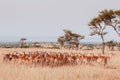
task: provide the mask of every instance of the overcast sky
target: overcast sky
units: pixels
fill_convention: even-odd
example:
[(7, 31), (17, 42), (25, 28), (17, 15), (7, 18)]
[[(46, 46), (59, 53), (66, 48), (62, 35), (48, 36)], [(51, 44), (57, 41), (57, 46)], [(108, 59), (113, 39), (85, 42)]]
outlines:
[[(63, 35), (63, 29), (68, 29), (72, 30), (72, 31), (86, 36), (86, 38), (82, 41), (100, 41), (102, 40), (98, 37), (90, 37), (89, 34), (88, 22), (93, 18), (97, 16), (100, 10), (109, 9), (120, 9), (120, 0), (0, 0), (0, 41), (16, 41), (20, 39), (18, 38), (25, 37), (29, 40), (36, 41), (56, 41), (56, 38), (61, 35)], [(118, 34), (114, 33), (112, 29), (109, 30), (109, 35), (104, 37), (106, 37), (106, 40), (112, 40), (110, 39), (120, 40), (117, 35)]]

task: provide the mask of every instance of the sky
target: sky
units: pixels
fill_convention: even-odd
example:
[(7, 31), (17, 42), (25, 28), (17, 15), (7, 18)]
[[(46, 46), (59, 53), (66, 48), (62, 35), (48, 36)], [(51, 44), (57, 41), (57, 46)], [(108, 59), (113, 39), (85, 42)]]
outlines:
[[(100, 42), (101, 40), (98, 36), (94, 36), (94, 37), (89, 36), (90, 32), (88, 25), (88, 22), (90, 22), (90, 20), (98, 15), (99, 11), (106, 9), (113, 9), (115, 10), (120, 9), (120, 0), (0, 0), (0, 41), (17, 41), (21, 38), (24, 37), (28, 39), (28, 41), (57, 41), (57, 38), (62, 35), (64, 35), (63, 29), (67, 29), (71, 30), (76, 33), (78, 33), (82, 35), (85, 35), (85, 39), (81, 41), (86, 42), (96, 42), (94, 41)], [(109, 34), (105, 36), (105, 39), (106, 41), (114, 39), (119, 41), (120, 39), (117, 34), (112, 30), (114, 29), (108, 29)]]

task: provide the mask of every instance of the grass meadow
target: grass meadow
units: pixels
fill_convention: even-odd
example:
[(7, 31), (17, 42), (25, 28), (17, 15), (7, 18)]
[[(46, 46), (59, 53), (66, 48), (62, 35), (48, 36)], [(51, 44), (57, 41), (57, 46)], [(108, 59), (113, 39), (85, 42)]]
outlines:
[[(113, 53), (114, 54), (108, 62), (107, 66), (105, 67), (101, 65), (92, 66), (90, 65), (84, 65), (70, 66), (54, 67), (55, 68), (48, 67), (44, 67), (38, 66), (40, 67), (29, 66), (23, 65), (19, 65), (12, 63), (4, 63), (3, 60), (3, 54), (7, 53), (11, 51), (19, 51), (17, 52), (26, 51), (34, 51), (43, 50), (47, 51), (47, 50), (48, 49), (35, 49), (31, 48), (27, 49), (7, 49), (1, 48), (0, 51), (0, 80), (120, 80), (120, 60), (119, 62), (120, 57), (120, 53), (119, 51), (115, 51), (113, 52), (107, 51), (107, 54)], [(89, 52), (89, 53), (93, 52), (95, 53), (99, 53), (100, 51), (95, 50), (93, 51), (80, 51), (81, 53), (85, 53)], [(48, 51), (60, 51), (60, 50), (56, 50), (50, 49)], [(68, 51), (66, 50), (62, 50), (63, 51)]]

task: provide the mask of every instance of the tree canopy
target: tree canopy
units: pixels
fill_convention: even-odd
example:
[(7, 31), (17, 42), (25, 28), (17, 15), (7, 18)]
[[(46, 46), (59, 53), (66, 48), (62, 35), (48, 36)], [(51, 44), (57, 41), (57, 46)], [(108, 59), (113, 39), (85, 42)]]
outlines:
[(120, 38), (120, 10), (110, 10), (104, 9), (106, 10), (101, 11), (99, 14), (100, 19), (104, 22), (106, 26), (111, 26), (118, 35)]
[(74, 33), (70, 30), (63, 30), (65, 34), (63, 35), (65, 36), (61, 36), (58, 38), (58, 42), (61, 44), (61, 48), (64, 44), (65, 43), (76, 45), (77, 49), (78, 48), (79, 42), (79, 40), (84, 39), (84, 36), (76, 33)]

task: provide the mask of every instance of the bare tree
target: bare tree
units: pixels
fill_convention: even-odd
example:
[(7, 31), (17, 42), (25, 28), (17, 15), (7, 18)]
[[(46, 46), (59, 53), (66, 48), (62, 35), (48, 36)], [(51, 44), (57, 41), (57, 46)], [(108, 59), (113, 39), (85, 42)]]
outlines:
[(106, 36), (107, 32), (105, 32), (106, 24), (102, 21), (100, 17), (99, 16), (95, 18), (94, 18), (90, 21), (88, 25), (91, 31), (92, 31), (90, 35), (93, 36), (93, 35), (97, 35), (101, 37), (102, 41), (102, 54), (104, 54), (105, 47), (105, 43), (104, 36), (105, 34)]

